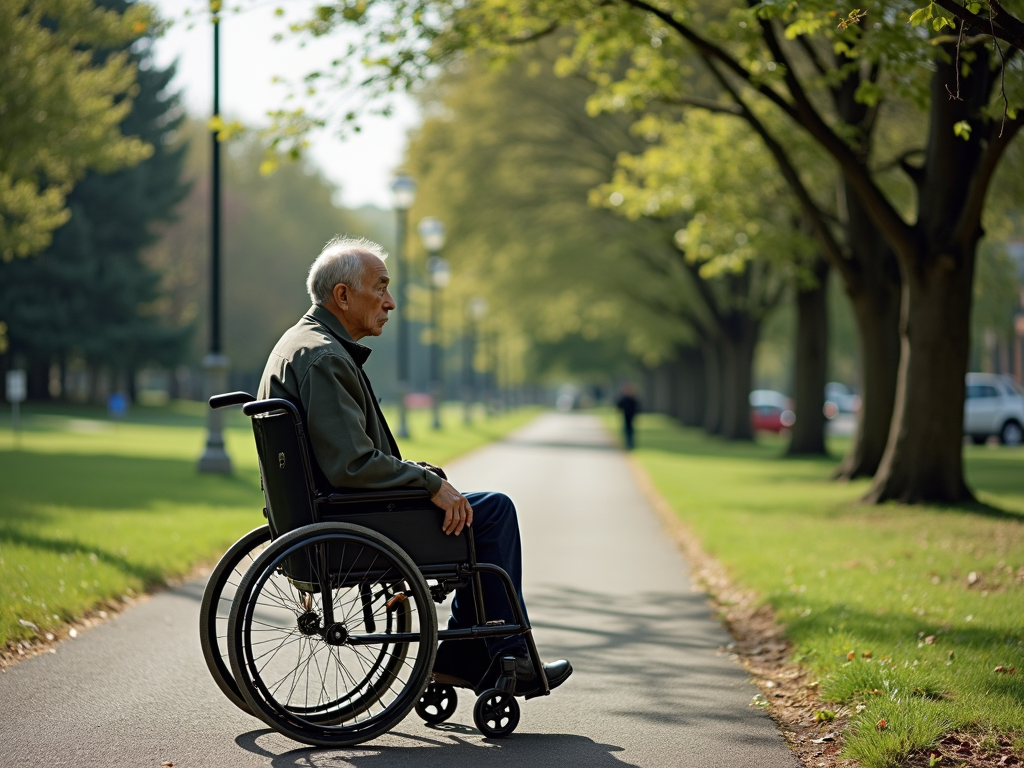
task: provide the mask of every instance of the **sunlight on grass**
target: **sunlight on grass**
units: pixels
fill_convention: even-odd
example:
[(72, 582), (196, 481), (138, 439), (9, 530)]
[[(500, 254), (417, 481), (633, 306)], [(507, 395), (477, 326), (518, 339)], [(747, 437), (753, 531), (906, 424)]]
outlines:
[[(641, 420), (636, 457), (661, 493), (696, 534), (705, 549), (723, 562), (738, 582), (757, 591), (774, 608), (794, 646), (795, 658), (820, 674), (822, 697), (841, 705), (864, 707), (852, 723), (844, 753), (871, 768), (897, 766), (909, 751), (925, 746), (947, 728), (1024, 732), (1024, 449), (972, 445), (965, 450), (968, 479), (984, 504), (972, 509), (858, 505), (867, 482), (840, 484), (829, 480), (835, 459), (781, 459), (783, 443), (775, 437), (747, 446), (716, 440), (653, 415)], [(884, 717), (890, 725), (881, 732), (873, 726)], [(1017, 674), (996, 673), (996, 667), (1020, 670)]]
[[(101, 410), (64, 407), (27, 410), (17, 441), (11, 431), (9, 417), (0, 424), (0, 643), (34, 634), (18, 620), (34, 623), (44, 631), (107, 600), (145, 591), (191, 571), (198, 563), (214, 561), (241, 534), (263, 523), (263, 500), (251, 428), (236, 408), (229, 416), (226, 441), (236, 472), (230, 477), (202, 475), (194, 469), (204, 441), (205, 406), (197, 403), (173, 403), (165, 408), (136, 408), (125, 422), (110, 422)], [(403, 454), (439, 465), (496, 439), (531, 420), (539, 410), (523, 409), (488, 419), (479, 413), (471, 426), (464, 426), (459, 406), (445, 408), (443, 431), (431, 430), (429, 412), (413, 411), (410, 422), (411, 439), (402, 442)]]

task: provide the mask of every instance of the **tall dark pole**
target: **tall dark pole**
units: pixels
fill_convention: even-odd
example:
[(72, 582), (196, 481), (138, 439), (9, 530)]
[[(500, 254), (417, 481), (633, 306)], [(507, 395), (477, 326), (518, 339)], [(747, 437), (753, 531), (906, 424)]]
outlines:
[[(222, 343), (220, 305), (221, 213), (221, 178), (220, 171), (221, 151), (218, 131), (215, 127), (211, 132), (211, 234), (210, 251), (211, 255), (210, 268), (210, 330), (209, 351), (212, 356), (222, 354)], [(219, 0), (213, 0), (210, 7), (215, 10), (213, 17), (213, 97), (212, 114), (215, 122), (220, 115), (220, 69), (219, 65), (220, 53), (220, 35)]]
[[(224, 391), (227, 387), (228, 359), (223, 355), (220, 299), (221, 291), (221, 200), (220, 145), (217, 122), (220, 115), (220, 95), (219, 91), (220, 69), (220, 0), (211, 0), (210, 5), (213, 34), (213, 117), (211, 129), (211, 200), (210, 217), (211, 231), (210, 254), (210, 327), (209, 352), (203, 361), (206, 377), (206, 393), (208, 397)], [(232, 471), (231, 462), (224, 445), (224, 415), (222, 411), (210, 409), (208, 416), (208, 432), (205, 450), (199, 461), (198, 468), (201, 472), (228, 474)]]
[(404, 266), (403, 262), (405, 246), (408, 214), (406, 209), (400, 207), (396, 212), (397, 216), (396, 227), (396, 251), (395, 258), (396, 306), (395, 312), (397, 325), (399, 421), (398, 436), (402, 438), (409, 438), (407, 419), (406, 396), (410, 392), (409, 372), (409, 347), (408, 330), (404, 316), (405, 294)]

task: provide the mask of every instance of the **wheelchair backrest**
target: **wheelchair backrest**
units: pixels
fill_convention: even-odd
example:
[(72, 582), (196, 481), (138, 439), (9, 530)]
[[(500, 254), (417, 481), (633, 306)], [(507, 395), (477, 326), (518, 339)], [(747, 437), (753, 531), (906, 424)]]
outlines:
[(315, 522), (314, 502), (315, 488), (303, 425), (290, 410), (277, 410), (251, 417), (256, 444), (270, 527), (274, 538), (295, 529)]

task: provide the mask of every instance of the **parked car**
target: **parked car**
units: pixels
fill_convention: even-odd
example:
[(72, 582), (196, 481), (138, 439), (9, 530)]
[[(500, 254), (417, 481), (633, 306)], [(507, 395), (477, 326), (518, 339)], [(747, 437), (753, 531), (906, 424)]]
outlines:
[(861, 398), (852, 392), (850, 388), (839, 382), (828, 382), (825, 387), (825, 401), (823, 409), (825, 416), (831, 420), (842, 414), (853, 415), (859, 412), (861, 404)]
[(966, 392), (964, 408), (964, 432), (975, 444), (981, 444), (994, 435), (1005, 445), (1019, 445), (1024, 443), (1024, 392), (1011, 377), (982, 373), (968, 373), (966, 377)]
[(753, 390), (748, 397), (751, 408), (751, 423), (754, 431), (760, 430), (778, 432), (792, 427), (796, 419), (791, 400), (783, 394), (773, 390)]

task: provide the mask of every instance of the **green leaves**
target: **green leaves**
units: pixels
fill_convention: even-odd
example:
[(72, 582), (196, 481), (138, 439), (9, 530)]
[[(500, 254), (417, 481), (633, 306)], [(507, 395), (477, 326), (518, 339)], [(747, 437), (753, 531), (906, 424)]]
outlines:
[(73, 184), (90, 169), (108, 172), (136, 164), (151, 155), (153, 149), (139, 138), (121, 135), (120, 126), (131, 108), (136, 73), (125, 52), (95, 57), (88, 48), (115, 49), (126, 45), (155, 26), (149, 8), (134, 4), (123, 14), (94, 7), (92, 0), (11, 0), (0, 4), (0, 73), (0, 230), (0, 258), (6, 260), (35, 253), (49, 244), (52, 231), (67, 220), (63, 199)]

